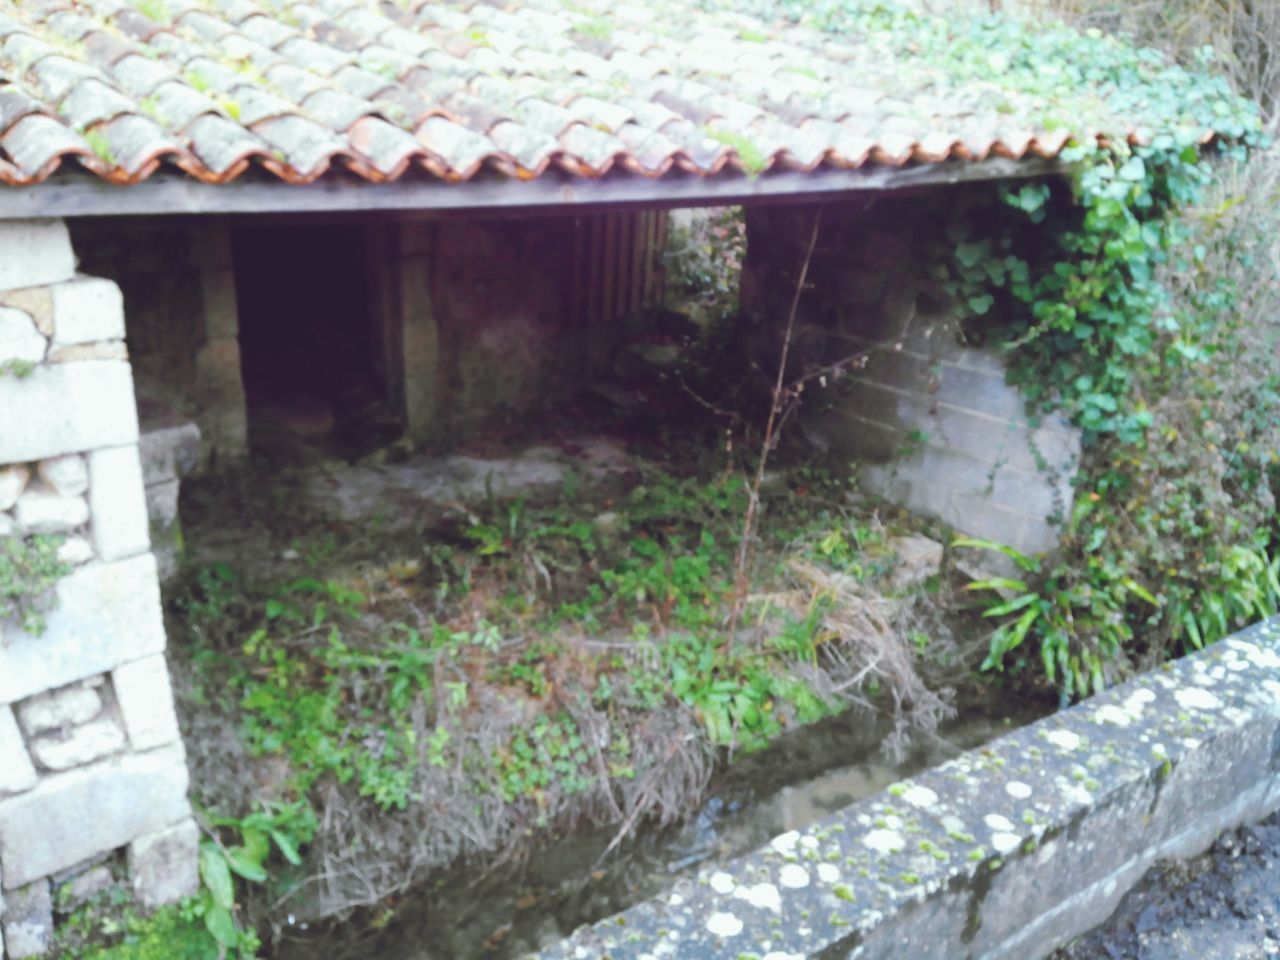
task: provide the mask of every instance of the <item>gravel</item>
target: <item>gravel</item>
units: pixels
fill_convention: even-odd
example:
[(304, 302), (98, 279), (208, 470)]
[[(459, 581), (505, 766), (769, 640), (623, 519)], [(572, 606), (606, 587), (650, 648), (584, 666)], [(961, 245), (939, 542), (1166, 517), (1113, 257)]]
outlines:
[(1280, 812), (1264, 820), (1220, 837), (1210, 850), (1194, 860), (1158, 863), (1124, 899), (1108, 922), (1056, 952), (1050, 960), (1258, 960), (1280, 957)]

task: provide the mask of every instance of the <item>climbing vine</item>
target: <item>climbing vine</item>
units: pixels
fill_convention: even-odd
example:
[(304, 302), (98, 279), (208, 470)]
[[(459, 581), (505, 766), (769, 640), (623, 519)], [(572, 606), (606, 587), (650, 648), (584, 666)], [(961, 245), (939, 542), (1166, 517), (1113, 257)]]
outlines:
[(1230, 257), (1259, 253), (1258, 237), (1244, 236), (1218, 219), (1193, 216), (1222, 168), (1241, 164), (1263, 140), (1259, 111), (1214, 73), (1213, 50), (1202, 48), (1188, 67), (1100, 32), (994, 16), (937, 17), (888, 0), (822, 0), (815, 4), (766, 4), (769, 10), (883, 51), (906, 103), (914, 93), (970, 103), (994, 130), (1071, 131), (1059, 158), (1069, 175), (971, 191), (958, 209), (940, 245), (937, 279), (972, 335), (995, 340), (1009, 356), (1010, 379), (1024, 390), (1032, 417), (1061, 414), (1083, 430), (1085, 443), (1074, 508), (1063, 522), (1063, 547), (1057, 558), (1027, 558), (1006, 549), (1020, 574), (973, 585), (993, 595), (985, 610), (997, 623), (986, 667), (1038, 665), (1067, 700), (1097, 689), (1129, 669), (1221, 637), (1248, 619), (1275, 611), (1280, 588), (1272, 544), (1276, 515), (1270, 485), (1277, 416), (1257, 412), (1280, 409), (1276, 370), (1241, 378), (1239, 365), (1250, 346)]

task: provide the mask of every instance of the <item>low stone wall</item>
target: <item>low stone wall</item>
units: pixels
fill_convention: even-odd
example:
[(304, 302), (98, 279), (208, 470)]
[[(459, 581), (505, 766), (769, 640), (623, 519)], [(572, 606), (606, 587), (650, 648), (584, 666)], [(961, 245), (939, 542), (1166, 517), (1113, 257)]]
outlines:
[(689, 893), (666, 895), (585, 929), (540, 956), (542, 960), (653, 960), (671, 958), (779, 960), (909, 958), (913, 960), (1033, 960), (1106, 919), (1126, 892), (1158, 858), (1191, 856), (1206, 848), (1220, 832), (1280, 809), (1280, 618), (1273, 618), (1193, 655), (994, 741), (802, 830), (785, 834), (748, 856), (698, 874)]
[(137, 418), (119, 289), (112, 282), (76, 275), (67, 230), (59, 221), (0, 224), (0, 283), (39, 283), (0, 293), (0, 537), (59, 536), (59, 555), (70, 571), (58, 580), (44, 630), (35, 635), (13, 622), (0, 622), (0, 954), (14, 960), (44, 953), (52, 930), (53, 887), (64, 882), (92, 884), (112, 856), (124, 858), (140, 902), (157, 905), (195, 890), (197, 833), (187, 801), (187, 771), (170, 689), (155, 559), (150, 551)]
[[(954, 187), (945, 199), (932, 194), (826, 207), (792, 344), (793, 378), (851, 357), (844, 376), (812, 376), (805, 388), (800, 428), (814, 445), (855, 459), (863, 488), (914, 512), (935, 516), (962, 533), (993, 539), (1033, 554), (1052, 548), (1060, 535), (1055, 520), (1069, 515), (1073, 494), (1072, 481), (1080, 453), (1080, 433), (1056, 415), (1031, 424), (1021, 392), (1006, 383), (1004, 361), (993, 348), (966, 338), (945, 301), (928, 276), (929, 248), (938, 239), (938, 208), (959, 202)], [(760, 342), (778, 346), (812, 228), (814, 210), (764, 207), (747, 212), (748, 254), (743, 273), (743, 303)]]

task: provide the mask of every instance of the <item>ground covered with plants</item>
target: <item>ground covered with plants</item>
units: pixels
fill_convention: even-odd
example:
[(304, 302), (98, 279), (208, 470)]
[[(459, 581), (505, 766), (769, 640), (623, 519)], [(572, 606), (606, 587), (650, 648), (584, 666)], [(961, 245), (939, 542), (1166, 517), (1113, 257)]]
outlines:
[[(230, 871), (251, 882), (273, 872), (270, 896), (252, 897), (246, 919), (279, 921), (283, 910), (312, 917), (379, 905), (439, 869), (467, 859), (508, 855), (580, 824), (614, 823), (621, 837), (642, 821), (671, 821), (695, 809), (718, 767), (735, 753), (758, 751), (781, 733), (854, 707), (894, 717), (890, 747), (901, 745), (913, 727), (931, 732), (950, 710), (946, 679), (964, 672), (963, 659), (933, 598), (944, 588), (936, 564), (905, 579), (895, 546), (912, 531), (893, 515), (847, 500), (845, 486), (812, 469), (781, 473), (763, 494), (767, 517), (745, 595), (737, 597), (733, 563), (748, 492), (741, 476), (683, 472), (669, 463), (639, 463), (636, 474), (600, 490), (571, 480), (550, 496), (458, 505), (398, 535), (372, 536), (280, 505), (297, 494), (278, 474), (277, 501), (228, 504), (223, 483), (210, 501), (208, 523), (250, 522), (237, 541), (238, 560), (201, 564), (172, 601), (174, 642), (184, 648), (180, 687), (198, 793)], [(202, 522), (196, 499), (188, 538), (199, 542)]]

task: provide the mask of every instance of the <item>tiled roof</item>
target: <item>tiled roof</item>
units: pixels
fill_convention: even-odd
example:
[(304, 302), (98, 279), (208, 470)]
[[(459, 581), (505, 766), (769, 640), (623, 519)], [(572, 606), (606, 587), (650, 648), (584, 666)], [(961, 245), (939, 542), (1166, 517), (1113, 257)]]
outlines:
[(306, 183), (343, 168), (369, 181), (390, 181), (418, 169), (449, 181), (463, 181), (484, 169), (527, 180), (553, 168), (590, 178), (616, 167), (649, 178), (674, 170), (706, 175), (728, 169), (799, 169), (1059, 154), (1068, 135), (1020, 128), (1006, 92), (975, 85), (964, 98), (934, 87), (919, 64), (906, 87), (884, 51), (795, 25), (760, 21), (736, 13), (699, 11), (690, 3), (597, 2), (599, 14), (569, 0), (488, 0), (438, 3), (419, 0), (132, 0), (9, 0), (0, 3), (0, 182), (16, 185), (38, 182), (77, 163), (112, 183), (137, 183), (169, 164), (206, 183), (228, 183), (256, 166), (287, 182)]

